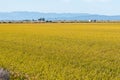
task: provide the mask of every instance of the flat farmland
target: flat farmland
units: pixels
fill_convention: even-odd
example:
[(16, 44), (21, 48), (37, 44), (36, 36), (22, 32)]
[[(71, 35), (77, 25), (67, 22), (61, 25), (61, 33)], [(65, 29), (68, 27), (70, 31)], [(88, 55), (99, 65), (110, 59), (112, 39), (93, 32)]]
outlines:
[(39, 24), (0, 24), (0, 67), (4, 68), (10, 71), (11, 76), (11, 80), (65, 80), (120, 80), (120, 23), (43, 23)]

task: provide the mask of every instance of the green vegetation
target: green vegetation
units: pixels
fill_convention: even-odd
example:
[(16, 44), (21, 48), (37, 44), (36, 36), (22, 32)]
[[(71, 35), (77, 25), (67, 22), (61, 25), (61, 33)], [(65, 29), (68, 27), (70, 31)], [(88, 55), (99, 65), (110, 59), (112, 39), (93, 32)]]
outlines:
[(0, 24), (0, 67), (2, 67), (8, 69), (11, 73), (11, 80), (23, 80), (27, 79), (32, 80), (120, 80), (120, 24), (118, 23), (93, 23), (79, 24), (75, 23), (71, 24), (64, 23), (64, 24), (60, 23), (50, 24), (43, 23), (45, 24)]

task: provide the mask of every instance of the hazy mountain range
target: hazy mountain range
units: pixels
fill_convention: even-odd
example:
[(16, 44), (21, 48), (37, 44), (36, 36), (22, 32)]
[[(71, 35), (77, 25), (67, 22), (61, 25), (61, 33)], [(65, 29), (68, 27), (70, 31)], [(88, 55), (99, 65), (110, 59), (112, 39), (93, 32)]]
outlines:
[(93, 19), (98, 20), (120, 20), (120, 15), (113, 16), (101, 15), (92, 14), (84, 13), (47, 13), (33, 12), (0, 12), (0, 20), (32, 20), (32, 19), (36, 20), (40, 18), (45, 18), (47, 20), (95, 20)]

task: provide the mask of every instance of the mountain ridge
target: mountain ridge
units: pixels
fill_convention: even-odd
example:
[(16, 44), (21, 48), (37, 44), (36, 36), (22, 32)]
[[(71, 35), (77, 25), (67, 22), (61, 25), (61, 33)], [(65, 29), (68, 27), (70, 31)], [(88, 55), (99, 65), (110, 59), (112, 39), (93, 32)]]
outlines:
[(113, 15), (115, 16), (111, 15), (113, 16), (108, 15), (110, 16), (106, 15), (100, 15), (96, 14), (82, 13), (48, 13), (34, 12), (21, 11), (18, 11), (14, 12), (0, 12), (0, 20), (30, 20), (35, 19), (36, 20), (40, 18), (45, 18), (47, 20), (120, 20), (120, 15)]

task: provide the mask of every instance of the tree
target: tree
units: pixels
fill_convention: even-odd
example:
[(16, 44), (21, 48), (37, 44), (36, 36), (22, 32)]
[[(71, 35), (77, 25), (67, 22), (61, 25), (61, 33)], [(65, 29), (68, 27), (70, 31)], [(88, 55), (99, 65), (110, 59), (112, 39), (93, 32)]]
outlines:
[(41, 18), (39, 19), (37, 20), (39, 21), (45, 21), (45, 18)]

